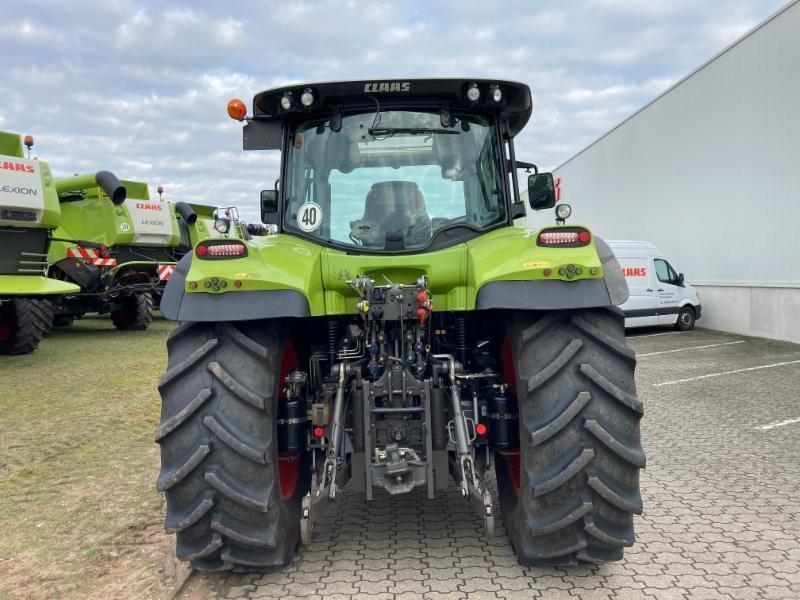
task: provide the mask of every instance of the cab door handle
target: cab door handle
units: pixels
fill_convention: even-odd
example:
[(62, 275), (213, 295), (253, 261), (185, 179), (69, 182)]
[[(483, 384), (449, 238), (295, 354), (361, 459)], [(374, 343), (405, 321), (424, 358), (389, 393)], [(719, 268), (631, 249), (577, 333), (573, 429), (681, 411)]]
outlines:
[(651, 288), (647, 288), (646, 291), (648, 292), (650, 292), (655, 291)]
[(657, 291), (662, 292), (665, 290), (662, 288), (658, 288)]

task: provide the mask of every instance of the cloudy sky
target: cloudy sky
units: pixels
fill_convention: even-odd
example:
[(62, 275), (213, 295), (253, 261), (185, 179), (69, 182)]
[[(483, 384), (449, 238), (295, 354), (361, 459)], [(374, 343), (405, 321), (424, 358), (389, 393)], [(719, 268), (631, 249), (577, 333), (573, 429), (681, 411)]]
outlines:
[(514, 79), (528, 83), (534, 91), (534, 116), (517, 141), (517, 157), (552, 169), (785, 4), (785, 0), (567, 0), (561, 2), (462, 0), (432, 2), (362, 1), (276, 2), (265, 0), (168, 2), (30, 0), (3, 4), (0, 26), (0, 56), (4, 56), (0, 101), (0, 129), (35, 135), (37, 153), (59, 175), (108, 169), (123, 178), (164, 185), (168, 199), (239, 205), (252, 220), (257, 214), (258, 190), (271, 186), (277, 174), (277, 152), (241, 152), (241, 125), (226, 117), (226, 101), (239, 96), (250, 106), (253, 93), (284, 83), (338, 79), (381, 79), (420, 76), (469, 76)]

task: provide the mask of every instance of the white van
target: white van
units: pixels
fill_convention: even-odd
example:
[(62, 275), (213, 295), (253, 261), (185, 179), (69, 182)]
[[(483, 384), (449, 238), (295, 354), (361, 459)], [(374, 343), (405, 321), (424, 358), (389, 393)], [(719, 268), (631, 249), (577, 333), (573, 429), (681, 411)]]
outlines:
[(676, 272), (659, 249), (650, 243), (642, 241), (606, 241), (614, 253), (625, 277), (630, 291), (630, 298), (620, 307), (626, 316), (625, 323), (626, 327), (635, 327), (669, 325), (684, 331), (692, 329), (696, 320), (700, 318), (702, 308), (698, 294), (691, 286), (685, 283), (683, 273)]

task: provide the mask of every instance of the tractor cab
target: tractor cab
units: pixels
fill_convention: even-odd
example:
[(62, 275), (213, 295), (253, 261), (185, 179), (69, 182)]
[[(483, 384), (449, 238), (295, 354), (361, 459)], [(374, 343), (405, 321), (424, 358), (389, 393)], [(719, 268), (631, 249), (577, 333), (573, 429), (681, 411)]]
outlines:
[(282, 149), (281, 188), (265, 195), (270, 200), (262, 206), (262, 220), (277, 225), (280, 231), (304, 238), (317, 244), (357, 253), (412, 252), (434, 250), (460, 243), (509, 224), (526, 213), (519, 197), (513, 139), (527, 122), (531, 113), (531, 95), (528, 86), (508, 81), (452, 79), (425, 79), (387, 82), (360, 81), (313, 84), (269, 90), (255, 96), (253, 118), (244, 117), (242, 101), (230, 101), (229, 115), (249, 121), (244, 131), (244, 149)]

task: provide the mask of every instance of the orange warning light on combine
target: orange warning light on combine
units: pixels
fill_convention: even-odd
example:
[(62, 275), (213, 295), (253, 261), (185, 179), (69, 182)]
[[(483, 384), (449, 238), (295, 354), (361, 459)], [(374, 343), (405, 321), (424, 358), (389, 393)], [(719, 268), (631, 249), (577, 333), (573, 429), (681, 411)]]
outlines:
[(31, 148), (34, 144), (34, 140), (32, 136), (30, 135), (25, 135), (23, 139), (24, 144), (26, 147)]
[(236, 98), (229, 100), (227, 107), (227, 111), (229, 116), (234, 120), (241, 121), (245, 119), (247, 112), (246, 106), (242, 100)]

